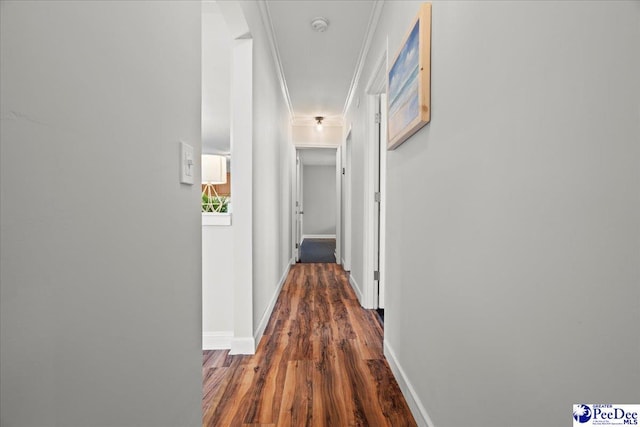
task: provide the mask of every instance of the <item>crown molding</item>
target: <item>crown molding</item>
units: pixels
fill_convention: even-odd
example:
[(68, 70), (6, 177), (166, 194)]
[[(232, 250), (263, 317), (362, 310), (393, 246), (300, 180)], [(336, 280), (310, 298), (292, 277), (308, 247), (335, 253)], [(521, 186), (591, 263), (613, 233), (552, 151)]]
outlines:
[(267, 4), (266, 0), (259, 0), (258, 4), (263, 24), (266, 33), (279, 82), (280, 86), (291, 120), (293, 121), (295, 117), (287, 85), (276, 39), (268, 4)]
[(362, 47), (354, 74), (349, 89), (342, 113), (343, 117), (345, 117), (355, 94), (366, 60), (376, 28), (378, 24), (384, 2), (384, 0), (376, 0), (372, 9), (369, 20)]

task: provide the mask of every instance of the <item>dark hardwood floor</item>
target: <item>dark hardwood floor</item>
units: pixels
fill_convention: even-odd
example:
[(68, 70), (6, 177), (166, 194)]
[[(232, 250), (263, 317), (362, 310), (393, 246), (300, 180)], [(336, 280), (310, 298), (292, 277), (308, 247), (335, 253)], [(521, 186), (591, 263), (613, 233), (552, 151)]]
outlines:
[(203, 351), (203, 426), (229, 427), (234, 426), (324, 426), (331, 427), (354, 426), (416, 426), (415, 422), (383, 355), (382, 344), (382, 329), (375, 311), (362, 309), (348, 282), (348, 276), (338, 264), (298, 264), (292, 267), (255, 356), (230, 356), (227, 351)]

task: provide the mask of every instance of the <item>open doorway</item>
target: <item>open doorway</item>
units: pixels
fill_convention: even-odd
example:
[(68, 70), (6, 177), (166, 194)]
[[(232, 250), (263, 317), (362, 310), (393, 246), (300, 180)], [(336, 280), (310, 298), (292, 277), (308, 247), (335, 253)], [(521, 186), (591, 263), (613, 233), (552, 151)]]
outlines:
[(326, 148), (298, 148), (296, 156), (296, 222), (297, 262), (308, 263), (336, 263), (336, 245), (338, 221), (337, 216), (338, 195), (337, 191), (335, 170), (336, 166), (336, 147)]
[[(230, 107), (231, 91), (232, 34), (226, 23), (224, 14), (217, 2), (207, 1), (202, 4), (201, 27), (202, 34), (201, 57), (202, 61), (201, 128), (203, 160), (208, 157), (212, 162), (212, 167), (206, 168), (209, 162), (203, 161), (203, 175), (202, 218), (202, 350), (215, 350), (231, 348), (234, 331), (234, 286), (234, 253), (227, 249), (234, 245), (234, 226), (231, 221), (232, 202), (231, 197), (232, 176), (237, 179), (236, 164), (231, 164), (231, 111)], [(210, 173), (219, 177), (214, 179), (218, 185), (211, 185)], [(222, 200), (226, 201), (226, 206), (222, 206)], [(227, 164), (221, 164), (224, 158)], [(237, 181), (232, 184), (236, 187)]]
[(345, 142), (340, 148), (340, 171), (341, 177), (340, 190), (340, 245), (341, 263), (345, 271), (351, 271), (351, 185), (351, 179), (352, 133), (350, 128), (345, 141)]
[(373, 216), (373, 240), (370, 248), (374, 271), (373, 283), (374, 291), (374, 307), (377, 311), (383, 324), (384, 324), (384, 288), (385, 282), (382, 277), (384, 254), (383, 250), (384, 236), (385, 235), (383, 207), (383, 178), (385, 177), (386, 157), (387, 126), (386, 115), (386, 93), (374, 95), (375, 121), (373, 128), (373, 157), (372, 180), (374, 193)]
[(364, 299), (363, 306), (377, 310), (382, 321), (384, 321), (385, 293), (385, 268), (386, 194), (385, 190), (386, 184), (387, 107), (386, 84), (386, 71), (387, 55), (385, 51), (379, 58), (374, 72), (366, 87), (367, 99), (367, 143), (365, 147), (365, 207), (364, 224), (365, 230), (364, 259), (366, 278), (364, 286)]
[(238, 118), (251, 117), (253, 107), (251, 91), (245, 90), (253, 80), (253, 40), (247, 36), (246, 23), (242, 10), (237, 2), (206, 1), (202, 3), (201, 25), (202, 35), (202, 118), (201, 116), (203, 153), (231, 157), (230, 163), (226, 164), (228, 173), (224, 180), (228, 186), (225, 192), (221, 187), (215, 188), (216, 199), (231, 196), (226, 212), (217, 209), (202, 212), (202, 350), (230, 350), (230, 354), (252, 354), (255, 350), (252, 290), (253, 264), (253, 186), (253, 134), (252, 121), (246, 122)]

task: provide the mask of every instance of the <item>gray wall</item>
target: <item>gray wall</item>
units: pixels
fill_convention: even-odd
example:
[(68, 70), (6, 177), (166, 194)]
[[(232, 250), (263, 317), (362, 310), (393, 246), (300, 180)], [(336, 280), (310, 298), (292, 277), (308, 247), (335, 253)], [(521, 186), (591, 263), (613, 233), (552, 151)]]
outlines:
[(179, 140), (193, 145), (197, 159), (200, 151), (200, 2), (2, 2), (0, 31), (1, 275), (1, 352), (1, 425), (5, 427), (64, 426), (200, 426), (201, 422), (201, 268), (199, 187), (179, 184)]
[(317, 165), (304, 165), (303, 172), (303, 206), (304, 210), (303, 235), (336, 235), (336, 173), (335, 166)]
[[(388, 156), (388, 206), (385, 340), (415, 390), (415, 394), (437, 427), (478, 426), (560, 426), (569, 423), (572, 402), (640, 402), (640, 267), (640, 78), (640, 2), (433, 2), (432, 61), (432, 122)], [(419, 2), (386, 2), (361, 81), (366, 83), (388, 40), (392, 57), (418, 9)], [(354, 124), (354, 160), (362, 148), (364, 112), (352, 105), (346, 121)]]

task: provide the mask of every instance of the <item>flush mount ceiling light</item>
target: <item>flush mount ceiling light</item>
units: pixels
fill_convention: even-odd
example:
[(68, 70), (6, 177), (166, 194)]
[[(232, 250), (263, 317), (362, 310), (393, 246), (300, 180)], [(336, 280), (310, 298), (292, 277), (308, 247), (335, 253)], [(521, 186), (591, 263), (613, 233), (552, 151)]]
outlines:
[(322, 126), (323, 128), (322, 122), (324, 118), (323, 116), (317, 116), (315, 117), (316, 123), (316, 128), (318, 131), (322, 131)]
[(315, 32), (325, 32), (327, 29), (329, 25), (329, 21), (325, 18), (321, 17), (317, 17), (312, 19), (311, 24), (311, 26)]

